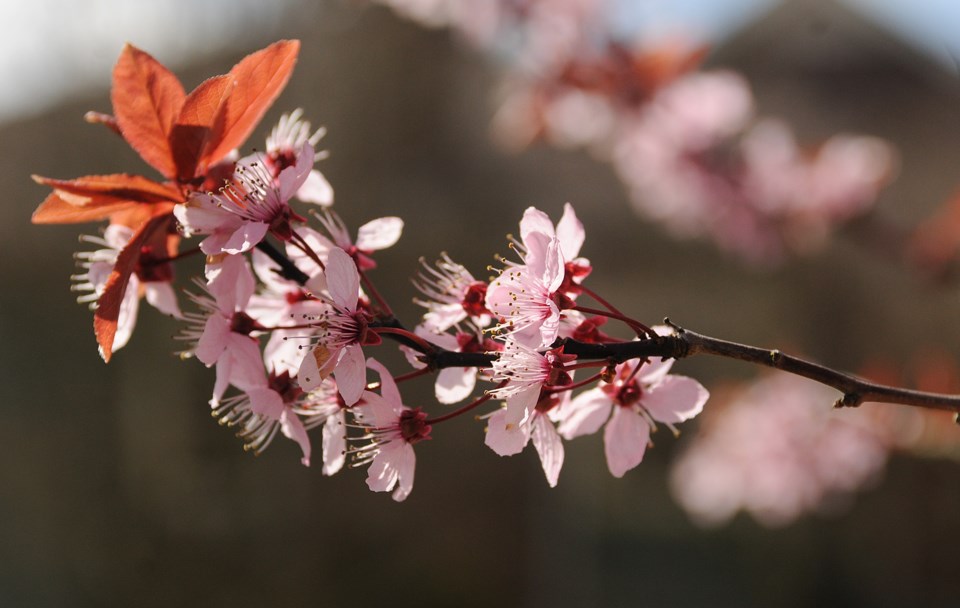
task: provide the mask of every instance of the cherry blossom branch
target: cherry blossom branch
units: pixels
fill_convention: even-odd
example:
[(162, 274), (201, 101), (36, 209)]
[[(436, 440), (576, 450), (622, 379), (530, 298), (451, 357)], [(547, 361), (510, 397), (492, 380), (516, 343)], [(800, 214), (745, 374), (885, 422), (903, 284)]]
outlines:
[[(587, 343), (567, 338), (558, 340), (554, 346), (563, 346), (564, 352), (582, 359), (606, 360), (613, 364), (640, 358), (657, 357), (678, 359), (703, 354), (735, 359), (776, 369), (810, 379), (842, 392), (834, 407), (855, 407), (867, 401), (901, 404), (929, 409), (937, 409), (956, 413), (960, 423), (960, 395), (947, 395), (881, 385), (780, 351), (736, 343), (711, 337), (682, 328), (664, 319), (675, 331), (673, 335), (652, 337), (628, 342), (602, 343)], [(497, 357), (497, 353), (462, 353), (450, 351), (428, 343), (409, 331), (393, 316), (370, 324), (370, 328), (423, 354), (423, 359), (431, 371), (454, 367), (489, 368)], [(280, 252), (268, 243), (262, 242), (256, 246), (279, 265), (281, 276), (304, 284), (308, 277)], [(632, 327), (639, 323), (621, 314), (578, 307), (581, 311), (600, 314), (627, 322)]]
[(948, 411), (960, 414), (960, 395), (949, 395), (888, 386), (871, 382), (862, 378), (849, 374), (772, 349), (765, 349), (718, 339), (689, 331), (672, 324), (666, 320), (678, 333), (663, 339), (671, 348), (676, 348), (674, 356), (678, 358), (700, 354), (706, 354), (736, 359), (777, 369), (810, 379), (840, 391), (844, 395), (836, 401), (835, 407), (854, 407), (868, 401), (900, 404), (924, 408)]

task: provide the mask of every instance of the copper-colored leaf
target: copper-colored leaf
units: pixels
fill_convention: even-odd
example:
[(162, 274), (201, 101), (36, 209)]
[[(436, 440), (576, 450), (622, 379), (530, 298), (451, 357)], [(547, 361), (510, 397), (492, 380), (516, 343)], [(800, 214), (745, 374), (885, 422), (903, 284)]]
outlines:
[(70, 180), (62, 180), (33, 175), (34, 181), (40, 184), (49, 186), (60, 192), (62, 197), (73, 204), (82, 205), (79, 199), (75, 200), (63, 196), (64, 192), (82, 197), (98, 197), (102, 195), (142, 202), (182, 201), (182, 197), (178, 190), (138, 175), (122, 174), (84, 176)]
[(233, 67), (229, 75), (234, 79), (236, 85), (227, 103), (224, 127), (214, 145), (212, 145), (203, 161), (208, 165), (215, 163), (235, 148), (239, 147), (248, 137), (269, 107), (284, 88), (291, 74), (298, 55), (300, 44), (298, 40), (282, 40), (246, 57)]
[(154, 234), (157, 230), (166, 230), (173, 216), (167, 215), (153, 217), (137, 231), (119, 254), (113, 270), (107, 280), (103, 292), (98, 301), (94, 317), (94, 329), (103, 359), (108, 362), (112, 355), (112, 346), (116, 334), (121, 304), (131, 276), (135, 269), (143, 246)]
[(161, 215), (167, 215), (171, 214), (175, 205), (172, 203), (156, 203), (154, 204), (138, 204), (125, 208), (120, 211), (113, 213), (109, 216), (110, 223), (123, 225), (135, 231), (150, 218)]
[(188, 181), (197, 175), (205, 173), (206, 163), (200, 161), (205, 158), (207, 149), (217, 140), (224, 127), (225, 113), (229, 97), (234, 89), (234, 79), (227, 75), (207, 79), (202, 83), (188, 96), (178, 117), (171, 130), (170, 141), (176, 166), (176, 177), (182, 181)]
[(123, 136), (145, 161), (167, 177), (173, 177), (176, 167), (169, 141), (169, 133), (184, 104), (185, 93), (178, 79), (170, 71), (148, 54), (127, 43), (113, 69), (113, 84), (111, 94), (115, 117)]
[(33, 224), (58, 224), (79, 223), (103, 220), (116, 213), (127, 210), (138, 205), (136, 202), (105, 197), (98, 201), (93, 199), (84, 206), (78, 206), (65, 201), (56, 193), (52, 193), (44, 200), (34, 212), (31, 218)]

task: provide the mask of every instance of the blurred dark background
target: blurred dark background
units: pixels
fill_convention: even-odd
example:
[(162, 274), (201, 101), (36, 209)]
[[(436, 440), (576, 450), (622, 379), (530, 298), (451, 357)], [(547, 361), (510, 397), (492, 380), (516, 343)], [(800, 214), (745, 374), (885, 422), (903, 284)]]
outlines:
[[(781, 530), (767, 530), (743, 515), (717, 531), (696, 528), (669, 496), (666, 465), (695, 431), (695, 424), (678, 441), (662, 440), (639, 468), (617, 481), (606, 470), (599, 436), (569, 442), (558, 488), (549, 490), (532, 449), (508, 460), (497, 457), (482, 443), (482, 424), (462, 418), (438, 428), (432, 441), (417, 446), (416, 490), (402, 505), (366, 490), (363, 470), (347, 470), (330, 479), (299, 465), (296, 445), (279, 440), (259, 459), (243, 452), (238, 441), (210, 417), (207, 405), (213, 372), (172, 355), (177, 324), (144, 308), (132, 342), (106, 367), (97, 356), (89, 311), (73, 303), (68, 288), (78, 233), (95, 233), (96, 226), (31, 226), (28, 217), (47, 192), (29, 180), (30, 173), (64, 178), (95, 173), (149, 171), (119, 137), (81, 120), (85, 110), (110, 111), (107, 65), (99, 83), (40, 113), (3, 123), (0, 222), (0, 450), (0, 606), (358, 606), (380, 604), (435, 606), (960, 606), (955, 554), (960, 542), (960, 467), (951, 461), (895, 456), (882, 482), (858, 494), (847, 508), (830, 515), (813, 515)], [(378, 6), (331, 2), (289, 5), (270, 21), (223, 19), (219, 49), (205, 42), (202, 61), (170, 63), (189, 89), (274, 39), (299, 37), (304, 45), (291, 83), (247, 147), (258, 146), (280, 113), (298, 107), (329, 130), (323, 144), (332, 154), (320, 167), (336, 189), (336, 209), (352, 227), (380, 215), (401, 215), (407, 222), (402, 242), (381, 257), (375, 279), (405, 319), (419, 315), (409, 280), (421, 255), (430, 259), (445, 251), (481, 276), (528, 204), (559, 217), (563, 202), (573, 202), (588, 231), (584, 254), (594, 261), (593, 288), (649, 324), (664, 317), (716, 336), (795, 350), (839, 368), (854, 369), (875, 357), (903, 364), (911, 353), (932, 345), (957, 355), (959, 295), (842, 235), (821, 252), (762, 273), (719, 255), (709, 243), (673, 241), (635, 216), (611, 168), (583, 153), (540, 147), (512, 156), (497, 149), (488, 134), (498, 67), (442, 30), (425, 30)], [(707, 62), (741, 70), (752, 82), (761, 112), (786, 117), (802, 137), (815, 140), (842, 129), (887, 137), (902, 150), (901, 174), (879, 203), (887, 218), (908, 224), (929, 214), (960, 182), (956, 161), (960, 121), (960, 86), (950, 69), (854, 11), (793, 1), (731, 35)], [(676, 366), (711, 387), (755, 373), (733, 363), (691, 359)], [(90, 12), (49, 14), (83, 27), (109, 6), (100, 2)], [(430, 383), (411, 382), (405, 398), (429, 404)], [(170, 55), (188, 56), (190, 41), (181, 35)], [(130, 39), (166, 62), (165, 51), (140, 42)], [(64, 47), (64, 62), (84, 51)]]

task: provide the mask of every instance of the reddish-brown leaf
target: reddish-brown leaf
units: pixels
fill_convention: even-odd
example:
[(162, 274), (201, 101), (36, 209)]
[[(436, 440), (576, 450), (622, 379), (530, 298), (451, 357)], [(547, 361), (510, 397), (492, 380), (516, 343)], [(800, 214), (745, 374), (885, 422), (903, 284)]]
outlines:
[(104, 362), (109, 362), (112, 355), (112, 346), (116, 332), (121, 304), (131, 276), (136, 267), (143, 245), (159, 230), (166, 231), (172, 218), (171, 214), (151, 218), (136, 232), (118, 256), (115, 266), (105, 285), (104, 290), (98, 301), (94, 317), (94, 330)]
[(66, 193), (92, 199), (104, 196), (142, 202), (161, 202), (166, 201), (181, 202), (183, 199), (178, 190), (138, 175), (120, 174), (85, 176), (70, 180), (62, 180), (33, 175), (34, 182), (48, 186), (59, 192), (63, 198), (72, 204), (83, 205), (82, 199), (62, 196)]
[(266, 111), (286, 85), (297, 59), (300, 43), (296, 40), (282, 40), (246, 57), (233, 67), (229, 74), (234, 80), (236, 85), (227, 103), (224, 127), (202, 161), (208, 166), (218, 161), (235, 148), (239, 147), (249, 136)]
[(182, 181), (189, 181), (197, 175), (202, 175), (206, 169), (206, 163), (201, 161), (206, 157), (206, 152), (223, 130), (228, 100), (234, 88), (234, 79), (228, 75), (209, 78), (199, 85), (185, 100), (182, 110), (170, 132), (170, 142), (176, 167), (176, 177)]
[(81, 207), (66, 201), (55, 192), (50, 194), (33, 213), (31, 220), (33, 224), (61, 224), (91, 222), (106, 219), (112, 215), (129, 209), (139, 205), (133, 201), (116, 199), (111, 197), (103, 197), (99, 200), (91, 199)]
[(113, 69), (113, 84), (111, 94), (115, 117), (123, 136), (145, 161), (167, 177), (174, 177), (176, 167), (169, 141), (169, 133), (184, 104), (185, 93), (180, 82), (170, 71), (148, 54), (127, 43)]
[(171, 203), (158, 203), (154, 204), (137, 204), (110, 215), (109, 219), (111, 224), (118, 224), (126, 226), (135, 231), (150, 218), (161, 215), (167, 215), (171, 214), (175, 205)]

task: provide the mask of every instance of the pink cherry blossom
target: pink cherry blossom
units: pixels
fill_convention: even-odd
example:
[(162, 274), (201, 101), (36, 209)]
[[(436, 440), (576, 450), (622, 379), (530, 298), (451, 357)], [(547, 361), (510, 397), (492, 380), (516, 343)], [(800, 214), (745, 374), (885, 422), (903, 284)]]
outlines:
[(290, 439), (298, 443), (302, 451), (301, 463), (305, 466), (310, 466), (311, 446), (304, 424), (295, 411), (295, 403), (303, 394), (293, 383), (288, 373), (277, 374), (273, 373), (266, 379), (261, 379), (262, 385), (248, 387), (243, 394), (225, 399), (213, 406), (212, 414), (224, 425), (241, 427), (236, 435), (244, 441), (244, 450), (250, 450), (259, 455), (271, 444), (278, 431)]
[(530, 232), (525, 239), (526, 250), (522, 255), (525, 264), (510, 264), (490, 284), (485, 297), (485, 307), (500, 319), (497, 330), (530, 348), (549, 347), (556, 339), (559, 331), (561, 310), (556, 300), (557, 293), (564, 280), (564, 260), (561, 252), (559, 239), (540, 232)]
[(412, 490), (414, 481), (415, 461), (414, 444), (430, 438), (431, 426), (425, 423), (426, 414), (419, 409), (410, 409), (403, 404), (396, 384), (389, 372), (377, 361), (371, 358), (366, 364), (379, 374), (381, 387), (380, 395), (364, 390), (362, 400), (353, 410), (357, 421), (366, 428), (367, 433), (363, 438), (371, 442), (353, 451), (359, 464), (369, 463), (367, 485), (373, 492), (393, 491), (392, 498), (398, 502), (406, 499)]
[(401, 218), (392, 216), (379, 218), (366, 223), (359, 228), (355, 242), (351, 237), (349, 231), (340, 217), (330, 209), (323, 212), (315, 214), (330, 236), (330, 240), (320, 234), (317, 252), (323, 259), (325, 250), (334, 247), (342, 249), (355, 259), (358, 268), (362, 271), (370, 270), (376, 267), (375, 261), (370, 257), (373, 252), (389, 248), (395, 244), (401, 236), (404, 224)]
[(466, 268), (454, 262), (445, 254), (431, 267), (421, 260), (424, 269), (414, 281), (415, 285), (428, 299), (414, 299), (415, 303), (427, 308), (422, 325), (433, 332), (441, 333), (468, 320), (479, 330), (491, 324), (492, 318), (484, 303), (487, 287), (486, 283), (476, 280)]
[(328, 295), (324, 296), (331, 307), (312, 321), (318, 332), (317, 343), (302, 360), (297, 377), (301, 387), (308, 391), (315, 389), (325, 379), (332, 374), (336, 379), (339, 391), (347, 405), (352, 405), (359, 400), (366, 384), (366, 372), (362, 344), (373, 344), (379, 341), (375, 333), (368, 331), (369, 317), (364, 310), (358, 309), (359, 289), (359, 274), (352, 258), (340, 248), (334, 247), (329, 251), (325, 274)]
[(539, 457), (547, 480), (550, 487), (555, 487), (564, 461), (564, 450), (560, 436), (548, 414), (535, 409), (529, 420), (521, 424), (512, 424), (507, 421), (509, 414), (505, 407), (493, 413), (487, 420), (486, 443), (500, 455), (511, 455), (521, 452), (531, 439)]
[(250, 250), (270, 232), (282, 240), (288, 240), (292, 233), (291, 221), (298, 218), (287, 204), (309, 177), (314, 161), (313, 147), (307, 142), (302, 147), (294, 163), (286, 167), (275, 178), (263, 161), (252, 157), (238, 162), (233, 175), (217, 193), (196, 193), (188, 202), (175, 206), (174, 213), (186, 236), (197, 234), (209, 235), (200, 244), (202, 251), (210, 256), (221, 253), (238, 254)]
[(696, 521), (705, 525), (716, 525), (726, 521), (742, 508), (766, 526), (784, 526), (804, 513), (823, 508), (829, 503), (835, 506), (857, 489), (876, 479), (884, 467), (894, 434), (888, 420), (874, 415), (868, 404), (854, 410), (837, 410), (831, 406), (838, 394), (831, 389), (805, 379), (783, 374), (770, 374), (749, 384), (718, 410), (705, 418), (701, 428), (671, 470), (671, 485), (674, 496)]
[(305, 428), (310, 430), (322, 424), (322, 442), (323, 474), (329, 476), (341, 471), (346, 459), (346, 442), (347, 426), (345, 414), (348, 408), (340, 396), (334, 381), (330, 379), (314, 390), (304, 394), (294, 405), (294, 411), (303, 418)]
[[(321, 128), (312, 133), (310, 123), (301, 119), (303, 111), (299, 108), (290, 113), (283, 115), (266, 140), (266, 156), (264, 160), (270, 167), (274, 176), (279, 176), (282, 170), (297, 163), (298, 156), (307, 144), (313, 150), (327, 131)], [(333, 189), (322, 173), (312, 168), (305, 180), (296, 192), (296, 198), (304, 202), (327, 206), (332, 205), (334, 200)], [(326, 153), (315, 153), (315, 161), (327, 157)]]
[(181, 354), (185, 356), (194, 356), (208, 367), (216, 365), (216, 379), (211, 404), (216, 405), (230, 384), (244, 390), (262, 386), (265, 372), (257, 339), (251, 335), (259, 329), (259, 324), (244, 311), (254, 289), (254, 279), (248, 264), (242, 256), (227, 256), (221, 261), (207, 267), (208, 285), (198, 284), (203, 290), (202, 294), (187, 293), (190, 300), (201, 310), (183, 314), (187, 325), (177, 338), (191, 344)]
[[(103, 248), (95, 250), (77, 252), (75, 257), (83, 271), (71, 277), (74, 282), (71, 290), (84, 293), (77, 298), (78, 303), (89, 304), (93, 309), (103, 292), (109, 277), (113, 270), (120, 252), (133, 236), (133, 231), (124, 225), (111, 224), (104, 231), (103, 238), (85, 235), (80, 240)], [(160, 273), (147, 273), (137, 269), (130, 277), (121, 305), (112, 350), (116, 351), (128, 343), (135, 327), (141, 296), (163, 313), (178, 318), (182, 316), (172, 284), (166, 275), (160, 280), (147, 280), (151, 274), (170, 275), (171, 271)]]
[[(257, 249), (252, 254), (253, 269), (262, 287), (250, 298), (246, 311), (263, 325), (274, 328), (264, 348), (264, 359), (268, 368), (279, 372), (286, 371), (295, 374), (304, 355), (301, 346), (314, 334), (308, 329), (304, 329), (303, 324), (317, 318), (329, 309), (329, 304), (313, 295), (325, 290), (325, 280), (317, 265), (305, 257), (297, 259), (301, 270), (315, 272), (303, 287), (295, 281), (281, 278), (278, 265)], [(285, 326), (295, 326), (291, 329), (281, 329)]]
[(701, 411), (709, 395), (704, 387), (691, 378), (668, 374), (673, 361), (654, 358), (648, 363), (633, 361), (617, 365), (614, 382), (584, 392), (575, 397), (557, 414), (560, 419), (559, 432), (566, 439), (594, 433), (605, 423), (604, 442), (608, 468), (615, 477), (621, 477), (641, 462), (656, 421), (669, 427), (694, 417)]
[(485, 439), (486, 445), (499, 455), (506, 456), (519, 453), (526, 444), (525, 434), (529, 434), (530, 419), (538, 405), (549, 406), (540, 408), (546, 411), (557, 404), (553, 401), (545, 402), (542, 398), (543, 388), (569, 385), (573, 378), (565, 369), (564, 364), (572, 361), (575, 357), (563, 353), (562, 348), (540, 353), (515, 341), (508, 339), (492, 366), (492, 380), (503, 385), (489, 391), (490, 395), (506, 402), (501, 414), (489, 419)]

